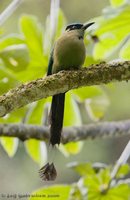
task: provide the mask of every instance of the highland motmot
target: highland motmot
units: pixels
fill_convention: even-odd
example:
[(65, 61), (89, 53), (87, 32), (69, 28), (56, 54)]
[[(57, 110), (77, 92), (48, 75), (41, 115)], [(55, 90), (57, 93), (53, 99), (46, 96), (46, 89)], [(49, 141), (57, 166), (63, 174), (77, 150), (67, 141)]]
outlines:
[[(80, 68), (83, 64), (85, 60), (86, 55), (86, 51), (84, 41), (84, 34), (86, 29), (95, 23), (93, 22), (85, 24), (78, 23), (74, 23), (67, 26), (64, 33), (59, 38), (55, 43), (51, 54), (48, 66), (48, 70), (47, 75), (51, 75), (52, 74), (57, 73), (62, 70), (69, 70), (74, 69), (76, 70)], [(65, 93), (61, 93), (53, 96), (52, 99), (50, 114), (50, 145), (51, 143), (54, 147), (55, 144), (60, 144), (61, 134), (63, 124), (64, 110)]]

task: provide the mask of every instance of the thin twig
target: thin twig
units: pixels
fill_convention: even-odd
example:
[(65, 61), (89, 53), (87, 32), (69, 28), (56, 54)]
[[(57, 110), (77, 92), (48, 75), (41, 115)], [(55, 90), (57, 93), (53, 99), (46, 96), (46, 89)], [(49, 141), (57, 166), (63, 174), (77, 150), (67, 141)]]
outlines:
[(117, 161), (111, 173), (111, 183), (113, 179), (114, 180), (121, 166), (126, 163), (130, 156), (130, 141), (129, 141), (122, 153), (120, 157)]
[[(130, 139), (129, 141), (122, 153), (119, 159), (118, 159), (111, 172), (111, 178), (108, 184), (107, 188), (104, 188), (106, 189), (101, 192), (106, 193), (108, 190), (109, 192), (110, 187), (112, 186), (114, 181), (115, 181), (116, 177), (117, 174), (120, 169), (121, 166), (126, 163), (130, 156)], [(122, 183), (124, 182), (125, 183), (125, 180), (123, 180)], [(121, 184), (121, 182), (118, 182), (118, 184)], [(127, 182), (129, 179), (126, 181), (127, 185), (128, 184)]]
[(17, 8), (20, 4), (22, 1), (23, 0), (13, 0), (8, 6), (0, 15), (0, 26), (8, 19)]

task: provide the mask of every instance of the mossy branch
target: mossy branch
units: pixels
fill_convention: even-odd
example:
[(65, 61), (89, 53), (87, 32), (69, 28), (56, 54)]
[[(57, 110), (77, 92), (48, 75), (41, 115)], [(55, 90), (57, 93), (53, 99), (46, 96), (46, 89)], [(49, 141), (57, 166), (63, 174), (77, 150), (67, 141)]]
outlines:
[(53, 95), (56, 94), (68, 91), (72, 89), (87, 86), (106, 84), (111, 82), (120, 81), (126, 81), (130, 79), (130, 61), (123, 61), (125, 62), (107, 63), (102, 63), (78, 70), (64, 71), (62, 71), (56, 74), (29, 82), (9, 91), (9, 92), (0, 97), (0, 115), (1, 117), (12, 111), (24, 106), (30, 103)]

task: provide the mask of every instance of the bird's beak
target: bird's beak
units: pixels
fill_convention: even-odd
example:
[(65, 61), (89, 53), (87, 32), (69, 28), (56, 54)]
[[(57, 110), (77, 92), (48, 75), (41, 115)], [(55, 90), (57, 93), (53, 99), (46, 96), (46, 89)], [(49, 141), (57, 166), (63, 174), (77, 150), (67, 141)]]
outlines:
[(85, 30), (89, 27), (95, 23), (96, 22), (92, 22), (90, 23), (84, 24), (82, 28)]

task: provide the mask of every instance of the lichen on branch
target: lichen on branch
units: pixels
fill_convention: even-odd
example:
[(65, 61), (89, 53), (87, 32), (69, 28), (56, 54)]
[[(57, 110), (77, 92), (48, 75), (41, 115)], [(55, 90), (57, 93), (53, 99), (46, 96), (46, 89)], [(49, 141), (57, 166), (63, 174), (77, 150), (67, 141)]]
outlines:
[(125, 62), (107, 63), (101, 63), (93, 65), (89, 67), (83, 68), (79, 70), (63, 71), (60, 72), (56, 74), (39, 79), (30, 82), (22, 85), (16, 88), (11, 90), (5, 94), (1, 96), (0, 97), (0, 115), (1, 117), (12, 111), (24, 106), (35, 101), (60, 93), (68, 91), (72, 89), (87, 86), (106, 84), (111, 82), (129, 80), (130, 78), (130, 61), (123, 61)]

